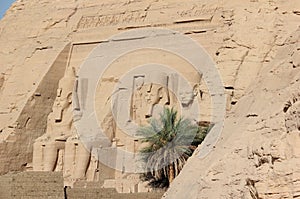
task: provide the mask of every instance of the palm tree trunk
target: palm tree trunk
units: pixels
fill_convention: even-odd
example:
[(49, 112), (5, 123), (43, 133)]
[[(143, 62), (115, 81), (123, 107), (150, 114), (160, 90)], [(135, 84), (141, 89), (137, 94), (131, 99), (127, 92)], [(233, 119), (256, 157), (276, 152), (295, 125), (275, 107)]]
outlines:
[(170, 184), (174, 179), (175, 177), (174, 173), (175, 174), (174, 166), (173, 163), (169, 165), (169, 180)]

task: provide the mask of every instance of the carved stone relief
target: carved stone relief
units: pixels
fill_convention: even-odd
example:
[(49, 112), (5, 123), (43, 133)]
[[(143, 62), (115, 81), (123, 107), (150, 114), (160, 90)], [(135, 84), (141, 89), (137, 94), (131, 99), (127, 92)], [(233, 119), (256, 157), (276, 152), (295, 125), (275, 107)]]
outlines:
[(68, 69), (65, 75), (59, 82), (59, 87), (57, 90), (57, 96), (54, 102), (52, 110), (48, 117), (47, 128), (46, 133), (37, 139), (34, 144), (33, 159), (33, 170), (50, 171), (54, 171), (57, 165), (58, 155), (58, 150), (64, 150), (64, 143), (71, 135), (71, 131), (73, 116), (71, 102), (72, 104), (72, 91), (75, 80), (75, 75), (73, 69)]
[(88, 16), (83, 16), (78, 23), (77, 26), (78, 29), (83, 29), (99, 27), (104, 26), (122, 24), (120, 23), (137, 22), (143, 22), (145, 19), (147, 15), (146, 16), (146, 12), (137, 11), (135, 12), (123, 13), (111, 15)]
[[(72, 99), (72, 93), (77, 91), (78, 81), (76, 81), (75, 72), (73, 68), (67, 68), (65, 75), (59, 82), (59, 87), (57, 90), (57, 95), (51, 112), (48, 117), (47, 128), (46, 133), (37, 139), (34, 144), (33, 155), (33, 170), (38, 171), (63, 171), (67, 184), (72, 186), (72, 182), (70, 183), (67, 181), (74, 181), (80, 179), (84, 179), (86, 174), (90, 158), (90, 153), (81, 142), (80, 142), (73, 124), (75, 121), (80, 119), (80, 104), (78, 100), (78, 96)], [(75, 111), (73, 112), (72, 102), (74, 106)], [(75, 82), (75, 88), (73, 87)]]
[(192, 73), (188, 74), (189, 78), (189, 81), (188, 81), (182, 77), (180, 77), (175, 73), (176, 74), (171, 74), (169, 78), (170, 80), (170, 85), (171, 89), (175, 92), (176, 99), (172, 98), (174, 99), (170, 100), (175, 102), (178, 101), (184, 111), (182, 116), (190, 119), (195, 120), (199, 119), (199, 115), (198, 108), (198, 103), (201, 98), (201, 94), (202, 92), (200, 89), (200, 85), (202, 77), (202, 74), (196, 73)]
[[(167, 74), (160, 72), (153, 71), (148, 73), (147, 75), (141, 76), (135, 76), (134, 79), (133, 91), (130, 110), (131, 114), (131, 119), (139, 125), (146, 124), (147, 122), (147, 118), (151, 118), (155, 113), (161, 112), (156, 109), (159, 109), (159, 104), (162, 108), (162, 106), (170, 104), (169, 99), (169, 94), (167, 86), (168, 86), (168, 78)], [(144, 78), (147, 78), (145, 83)]]

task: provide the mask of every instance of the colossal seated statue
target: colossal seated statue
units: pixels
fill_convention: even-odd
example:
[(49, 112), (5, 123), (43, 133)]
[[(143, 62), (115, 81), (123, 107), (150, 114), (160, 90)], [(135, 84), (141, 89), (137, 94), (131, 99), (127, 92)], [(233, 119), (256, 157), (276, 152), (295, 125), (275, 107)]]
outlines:
[(73, 116), (71, 102), (72, 104), (72, 92), (75, 80), (74, 70), (72, 68), (67, 70), (63, 78), (59, 81), (59, 85), (57, 91), (57, 95), (51, 112), (48, 117), (46, 133), (37, 139), (34, 144), (33, 155), (33, 169), (39, 171), (52, 171), (56, 170), (59, 151), (64, 149), (65, 143), (68, 137), (72, 136), (72, 124)]
[[(72, 181), (85, 178), (85, 176), (90, 158), (90, 153), (80, 141), (77, 135), (76, 130), (73, 124), (74, 120), (74, 114), (72, 104), (72, 96), (74, 85), (76, 78), (74, 68), (67, 68), (64, 77), (59, 81), (59, 85), (57, 91), (57, 95), (52, 110), (48, 117), (46, 133), (37, 139), (36, 140), (33, 147), (33, 170), (38, 171), (63, 171), (64, 177)], [(74, 108), (79, 109), (77, 101)], [(81, 111), (75, 110), (77, 114)], [(80, 118), (80, 113), (76, 115)]]

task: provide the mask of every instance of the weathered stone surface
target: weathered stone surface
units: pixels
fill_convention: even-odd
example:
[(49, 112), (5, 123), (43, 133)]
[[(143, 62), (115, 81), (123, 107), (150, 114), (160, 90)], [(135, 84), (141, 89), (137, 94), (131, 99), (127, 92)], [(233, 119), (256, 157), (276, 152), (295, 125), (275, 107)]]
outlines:
[[(66, 0), (58, 1), (36, 0), (28, 1), (18, 0), (10, 9), (0, 23), (0, 174), (23, 169), (32, 161), (32, 148), (34, 140), (46, 132), (47, 117), (51, 110), (56, 94), (56, 90), (66, 65), (77, 68), (96, 45), (107, 40), (112, 35), (125, 30), (146, 27), (166, 27), (188, 35), (203, 46), (216, 62), (228, 94), (228, 111), (222, 135), (214, 150), (203, 159), (199, 159), (196, 154), (190, 159), (182, 172), (175, 180), (166, 194), (164, 198), (297, 198), (300, 192), (299, 182), (299, 102), (293, 101), (294, 96), (298, 95), (300, 87), (299, 54), (299, 1), (277, 1), (243, 0), (236, 2), (215, 0), (174, 2), (170, 0), (158, 1), (122, 1), (108, 0), (104, 2), (89, 0)], [(209, 92), (203, 88), (203, 96), (202, 111), (209, 103)], [(208, 118), (210, 113), (203, 113), (203, 118)], [(288, 101), (291, 101), (287, 109), (283, 111)]]
[(300, 38), (299, 27), (293, 25), (287, 21), (284, 26), (293, 27), (295, 31), (285, 36), (275, 30), (277, 38), (284, 37), (282, 45), (274, 45), (271, 51), (273, 55), (269, 59), (261, 62), (260, 71), (250, 87), (249, 86), (244, 96), (238, 101), (233, 110), (228, 113), (223, 132), (221, 138), (213, 151), (205, 158), (199, 159), (196, 154), (190, 159), (182, 172), (171, 186), (163, 198), (187, 197), (186, 193), (189, 193), (188, 198), (297, 198), (299, 194), (298, 176), (299, 148), (299, 108), (298, 95), (300, 86), (299, 81), (299, 72), (290, 61), (290, 55), (294, 53), (299, 53), (298, 46)]
[(25, 172), (21, 173), (10, 173), (0, 177), (0, 198), (30, 198), (34, 199), (43, 198), (60, 198), (60, 199), (64, 198), (64, 194), (63, 181), (62, 173), (58, 172)]
[(45, 76), (37, 88), (35, 93), (39, 93), (42, 95), (32, 95), (27, 101), (25, 106), (21, 112), (19, 118), (11, 125), (6, 126), (2, 131), (0, 135), (0, 155), (2, 162), (0, 166), (0, 173), (5, 173), (8, 171), (13, 171), (24, 170), (27, 164), (32, 163), (32, 155), (33, 139), (35, 139), (46, 131), (47, 121), (47, 117), (51, 110), (55, 98), (59, 80), (62, 76), (64, 72), (63, 66), (65, 65), (70, 46), (68, 44), (58, 56), (45, 75)]
[(160, 198), (163, 194), (162, 192), (140, 193), (119, 193), (114, 189), (108, 189), (99, 187), (99, 184), (89, 185), (87, 189), (82, 186), (73, 188), (68, 187), (64, 189), (63, 184), (63, 176), (62, 172), (38, 172), (11, 173), (1, 176), (0, 177), (0, 198), (7, 199), (11, 198), (20, 199), (41, 199), (45, 198), (56, 199), (61, 199), (65, 198), (74, 199), (86, 198), (97, 199), (101, 198), (106, 199), (119, 199), (117, 198), (136, 199), (142, 198), (149, 199), (156, 199)]

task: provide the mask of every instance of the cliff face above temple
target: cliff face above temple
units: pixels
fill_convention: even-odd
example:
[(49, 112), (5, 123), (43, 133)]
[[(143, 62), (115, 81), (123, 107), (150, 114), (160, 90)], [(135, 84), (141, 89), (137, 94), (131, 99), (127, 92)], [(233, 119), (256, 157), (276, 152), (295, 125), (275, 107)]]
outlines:
[(127, 30), (148, 27), (168, 28), (189, 36), (204, 47), (217, 65), (228, 97), (227, 114), (224, 128), (218, 143), (209, 155), (201, 159), (195, 154), (188, 162), (186, 166), (165, 195), (166, 198), (186, 198), (189, 193), (191, 198), (287, 198), (298, 197), (300, 192), (298, 164), (300, 164), (298, 144), (299, 134), (300, 51), (299, 38), (300, 2), (291, 0), (281, 1), (244, 0), (234, 2), (219, 0), (189, 1), (157, 0), (137, 1), (133, 0), (125, 1), (65, 0), (57, 1), (35, 0), (18, 0), (12, 6), (0, 22), (0, 173), (25, 170), (32, 161), (32, 147), (34, 140), (46, 132), (47, 119), (55, 98), (59, 80), (63, 76), (66, 65), (78, 68), (96, 45), (107, 40), (113, 35)]
[[(259, 66), (255, 77), (252, 77), (250, 85), (231, 111), (228, 112), (220, 139), (212, 152), (204, 158), (200, 158), (196, 153), (188, 162), (184, 170), (175, 180), (163, 198), (252, 198), (256, 199), (267, 198), (298, 198), (300, 193), (299, 176), (299, 166), (300, 111), (299, 102), (300, 86), (299, 53), (300, 29), (299, 24), (294, 24), (295, 20), (299, 20), (299, 12), (300, 4), (294, 5), (287, 3), (274, 2), (259, 6), (253, 10), (249, 7), (254, 1), (239, 5), (244, 8), (240, 10), (236, 7), (232, 7), (232, 35), (235, 43), (247, 50), (237, 75), (243, 70), (247, 71), (241, 80), (236, 81), (235, 89), (242, 86), (255, 67)], [(268, 51), (263, 50), (260, 40), (264, 38), (269, 38)], [(228, 57), (233, 52), (228, 45), (224, 50)], [(252, 28), (250, 33), (242, 24)], [(204, 146), (199, 146), (199, 152)], [(244, 16), (238, 15), (242, 12)], [(240, 31), (244, 32), (242, 37)]]
[[(186, 197), (188, 192), (190, 198), (297, 198), (300, 192), (299, 177), (299, 138), (299, 112), (299, 90), (300, 86), (299, 81), (300, 74), (299, 69), (293, 64), (292, 57), (299, 53), (299, 42), (300, 36), (299, 28), (293, 33), (288, 35), (282, 45), (274, 45), (274, 54), (268, 62), (264, 63), (258, 75), (254, 80), (253, 85), (248, 88), (245, 95), (241, 98), (234, 108), (227, 115), (223, 131), (219, 141), (212, 152), (204, 158), (199, 158), (196, 153), (188, 162), (181, 174), (177, 177), (171, 187), (165, 195), (165, 198), (182, 197)], [(199, 152), (204, 146), (199, 146)]]

